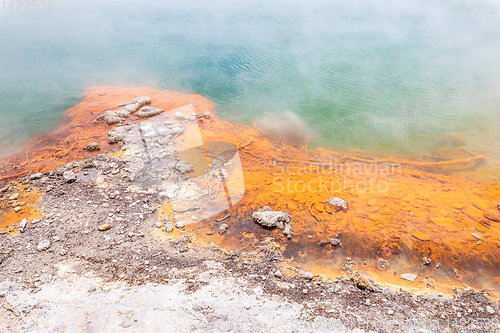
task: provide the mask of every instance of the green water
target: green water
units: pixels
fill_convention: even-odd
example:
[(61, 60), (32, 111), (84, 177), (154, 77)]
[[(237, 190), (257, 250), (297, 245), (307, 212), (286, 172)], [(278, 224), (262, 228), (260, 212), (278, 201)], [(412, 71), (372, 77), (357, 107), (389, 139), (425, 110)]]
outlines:
[(97, 85), (151, 86), (157, 88), (197, 93), (214, 100), (222, 119), (247, 124), (270, 113), (284, 115), (291, 112), (299, 116), (316, 144), (336, 148), (357, 147), (361, 149), (402, 154), (432, 151), (440, 135), (451, 132), (463, 132), (478, 149), (494, 148), (500, 123), (500, 2), (487, 0), (467, 1), (357, 1), (351, 2), (313, 1), (306, 4), (292, 1), (222, 1), (208, 2), (193, 0), (181, 3), (172, 1), (143, 3), (128, 1), (54, 1), (54, 11), (33, 11), (21, 12), (0, 8), (0, 156), (14, 152), (24, 141), (57, 125), (66, 109), (78, 103), (82, 91), (87, 87)]

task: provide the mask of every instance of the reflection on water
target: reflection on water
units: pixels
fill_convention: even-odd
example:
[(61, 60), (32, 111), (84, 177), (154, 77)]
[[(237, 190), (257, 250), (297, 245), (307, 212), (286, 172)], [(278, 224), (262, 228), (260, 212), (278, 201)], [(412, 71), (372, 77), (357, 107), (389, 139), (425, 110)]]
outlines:
[[(223, 122), (216, 117), (212, 104), (201, 96), (180, 94), (146, 88), (128, 89), (98, 87), (89, 90), (81, 103), (68, 111), (65, 124), (57, 131), (34, 141), (25, 152), (3, 163), (0, 174), (4, 179), (31, 171), (47, 170), (64, 161), (90, 155), (80, 148), (90, 141), (102, 141), (103, 152), (111, 149), (104, 140), (109, 127), (104, 124), (92, 124), (95, 115), (142, 95), (151, 97), (153, 106), (168, 110), (191, 104), (198, 115), (211, 111), (213, 116), (193, 124), (201, 130), (202, 145), (190, 135), (178, 138), (179, 158), (190, 161), (195, 168), (192, 178), (206, 183), (203, 175), (206, 167), (221, 158), (241, 161), (242, 175), (238, 164), (227, 165), (226, 184), (218, 189), (227, 210), (210, 213), (217, 214), (186, 226), (186, 232), (194, 234), (199, 243), (216, 245), (236, 250), (269, 237), (274, 237), (284, 250), (284, 256), (305, 269), (328, 276), (341, 274), (346, 260), (351, 257), (358, 270), (389, 284), (405, 286), (409, 288), (435, 290), (436, 286), (453, 286), (466, 284), (478, 289), (499, 290), (500, 238), (500, 212), (496, 204), (500, 201), (500, 189), (497, 180), (479, 181), (477, 176), (482, 174), (486, 163), (498, 161), (500, 157), (490, 152), (478, 153), (462, 147), (452, 147), (431, 156), (413, 156), (406, 159), (376, 156), (359, 151), (337, 151), (291, 146), (257, 129)], [(264, 206), (290, 213), (294, 235), (288, 240), (280, 230), (266, 230), (252, 221), (252, 213)], [(183, 213), (182, 205), (190, 202), (164, 203), (159, 210), (159, 218), (172, 218)], [(326, 201), (333, 196), (347, 200), (348, 210), (336, 212)], [(414, 282), (403, 280), (400, 274), (413, 273), (419, 275)], [(226, 223), (229, 229), (223, 234), (218, 233), (221, 223)], [(233, 189), (244, 197), (233, 202)], [(48, 158), (59, 154), (62, 158), (47, 164)], [(328, 239), (338, 239), (340, 244), (327, 243)], [(208, 207), (213, 203), (200, 202)]]

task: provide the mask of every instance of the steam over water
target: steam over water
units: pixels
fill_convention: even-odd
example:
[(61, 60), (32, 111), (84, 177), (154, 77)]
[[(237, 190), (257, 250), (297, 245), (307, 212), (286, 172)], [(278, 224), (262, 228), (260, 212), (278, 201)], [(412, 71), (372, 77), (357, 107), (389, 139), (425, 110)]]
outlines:
[(500, 2), (487, 0), (423, 1), (376, 1), (366, 0), (343, 2), (315, 0), (311, 2), (287, 1), (177, 1), (152, 1), (146, 4), (135, 1), (84, 1), (54, 0), (54, 10), (49, 12), (32, 11), (26, 12), (0, 8), (0, 148), (0, 156), (10, 153), (27, 138), (46, 131), (58, 124), (65, 110), (76, 104), (85, 88), (97, 85), (153, 86), (157, 88), (197, 93), (214, 100), (223, 119), (249, 124), (253, 121), (282, 113), (304, 121), (296, 128), (308, 135), (312, 133), (314, 144), (334, 148), (357, 147), (369, 150), (397, 153), (418, 153), (432, 150), (440, 135), (452, 132), (464, 133), (475, 148), (495, 149), (500, 126)]

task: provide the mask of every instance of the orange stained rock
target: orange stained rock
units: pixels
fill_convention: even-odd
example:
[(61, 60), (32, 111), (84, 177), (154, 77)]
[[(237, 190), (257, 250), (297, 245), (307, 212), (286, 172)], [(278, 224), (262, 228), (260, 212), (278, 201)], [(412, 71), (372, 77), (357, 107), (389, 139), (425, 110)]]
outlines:
[[(479, 182), (474, 175), (481, 173), (484, 157), (493, 158), (494, 154), (480, 154), (463, 149), (447, 152), (439, 163), (421, 156), (413, 156), (405, 160), (386, 157), (382, 159), (358, 152), (341, 152), (322, 149), (296, 148), (251, 127), (232, 124), (218, 119), (211, 101), (197, 95), (187, 95), (148, 88), (126, 88), (96, 87), (87, 90), (80, 104), (67, 111), (62, 125), (56, 131), (35, 139), (24, 152), (3, 162), (0, 177), (9, 180), (29, 172), (48, 171), (68, 161), (96, 154), (81, 150), (87, 143), (98, 141), (104, 153), (118, 148), (107, 144), (106, 133), (111, 129), (107, 124), (92, 124), (96, 116), (142, 95), (152, 98), (152, 106), (169, 110), (191, 104), (198, 115), (211, 111), (213, 117), (197, 121), (205, 146), (205, 151), (209, 156), (210, 142), (224, 142), (235, 145), (238, 149), (244, 178), (244, 197), (226, 210), (197, 223), (186, 225), (186, 232), (194, 234), (199, 243), (213, 244), (235, 250), (273, 235), (285, 249), (284, 255), (295, 263), (327, 276), (340, 273), (340, 268), (346, 257), (352, 257), (364, 271), (388, 279), (406, 272), (432, 277), (437, 284), (460, 285), (464, 283), (476, 288), (489, 290), (500, 289), (495, 277), (499, 275), (500, 255), (500, 222), (496, 221), (500, 214), (496, 205), (500, 200), (500, 188), (497, 182)], [(293, 237), (289, 241), (280, 230), (265, 230), (252, 221), (251, 214), (264, 206), (286, 211), (292, 216)], [(331, 197), (340, 197), (348, 202), (347, 211), (335, 211), (324, 202)], [(318, 244), (330, 238), (340, 239), (342, 243), (339, 247)], [(174, 212), (168, 204), (158, 218), (171, 218)], [(387, 270), (381, 271), (377, 264), (379, 257), (391, 263)], [(418, 278), (412, 285), (430, 289), (429, 281)], [(217, 233), (222, 222), (230, 226), (224, 236)], [(190, 147), (190, 138), (185, 136), (179, 146)], [(423, 256), (432, 259), (432, 265), (422, 265)], [(392, 283), (410, 284), (397, 278), (391, 278)], [(202, 165), (203, 159), (191, 161)], [(467, 173), (456, 172), (469, 167)]]
[[(4, 233), (6, 232), (13, 233), (17, 233), (19, 224), (25, 217), (28, 223), (36, 219), (41, 218), (42, 214), (37, 205), (41, 197), (41, 194), (33, 190), (28, 192), (24, 191), (25, 186), (21, 186), (16, 188), (0, 197), (0, 232)], [(19, 197), (15, 200), (10, 200), (9, 197), (15, 193), (19, 193)], [(18, 212), (14, 209), (18, 207)]]

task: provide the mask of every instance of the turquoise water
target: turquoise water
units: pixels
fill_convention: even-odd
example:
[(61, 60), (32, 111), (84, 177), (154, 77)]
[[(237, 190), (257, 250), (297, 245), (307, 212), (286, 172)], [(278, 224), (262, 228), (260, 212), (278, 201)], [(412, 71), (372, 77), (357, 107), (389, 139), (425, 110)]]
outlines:
[(147, 4), (129, 1), (55, 1), (51, 12), (0, 10), (0, 156), (11, 153), (28, 138), (46, 131), (57, 125), (66, 109), (77, 104), (84, 89), (96, 85), (152, 86), (157, 88), (197, 93), (213, 99), (223, 120), (248, 124), (270, 113), (281, 115), (294, 114), (300, 118), (315, 144), (335, 148), (356, 147), (367, 150), (404, 154), (432, 151), (440, 135), (452, 132), (463, 132), (477, 148), (492, 148), (500, 131), (500, 2), (487, 0), (427, 1), (410, 2), (361, 0), (352, 2), (312, 1), (307, 4), (291, 1), (223, 1), (151, 2)]

